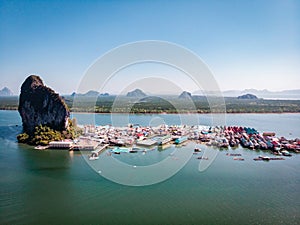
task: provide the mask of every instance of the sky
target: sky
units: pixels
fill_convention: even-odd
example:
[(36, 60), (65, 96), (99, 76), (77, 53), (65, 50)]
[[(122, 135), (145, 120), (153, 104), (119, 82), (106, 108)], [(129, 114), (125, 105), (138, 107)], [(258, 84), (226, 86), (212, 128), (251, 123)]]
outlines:
[[(76, 91), (89, 67), (101, 56), (118, 46), (138, 41), (149, 40), (160, 40), (173, 43), (188, 49), (199, 56), (212, 72), (221, 90), (240, 90), (252, 88), (276, 91), (291, 89), (300, 89), (300, 1), (286, 0), (260, 0), (248, 1), (244, 0), (180, 1), (113, 1), (98, 1), (94, 0), (74, 1), (39, 0), (29, 1), (0, 0), (0, 89), (6, 86), (12, 90), (15, 94), (19, 94), (20, 86), (27, 76), (34, 74), (40, 75), (45, 84), (60, 93), (67, 94)], [(113, 93), (135, 87), (132, 82), (128, 83), (128, 76), (135, 77), (135, 82), (148, 76), (157, 76), (166, 75), (165, 80), (170, 79), (172, 83), (192, 92), (198, 88), (191, 83), (185, 82), (184, 75), (172, 68), (154, 66), (134, 66), (119, 73), (118, 82), (111, 82), (103, 90)], [(162, 92), (161, 85), (155, 86), (147, 91)]]

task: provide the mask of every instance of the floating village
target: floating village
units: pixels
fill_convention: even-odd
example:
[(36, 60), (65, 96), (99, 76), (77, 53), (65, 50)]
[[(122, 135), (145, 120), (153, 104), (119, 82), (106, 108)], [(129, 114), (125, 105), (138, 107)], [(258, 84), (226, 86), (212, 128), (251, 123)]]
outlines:
[[(296, 153), (300, 152), (300, 138), (289, 140), (284, 137), (276, 137), (275, 132), (265, 132), (261, 134), (253, 128), (234, 126), (217, 126), (213, 127), (197, 125), (198, 126), (176, 125), (169, 126), (164, 124), (156, 127), (144, 127), (137, 124), (130, 124), (126, 127), (114, 127), (110, 125), (103, 126), (87, 125), (82, 126), (84, 131), (82, 136), (75, 140), (53, 141), (49, 143), (49, 146), (45, 147), (38, 146), (37, 149), (53, 148), (54, 149), (68, 149), (72, 151), (90, 151), (89, 160), (97, 160), (101, 152), (109, 148), (108, 154), (118, 154), (143, 152), (144, 155), (147, 151), (154, 150), (159, 146), (161, 148), (169, 148), (172, 144), (179, 146), (185, 145), (189, 141), (219, 149), (225, 149), (230, 148), (234, 149), (240, 146), (246, 149), (253, 150), (261, 150), (270, 151), (274, 157), (260, 155), (253, 159), (258, 161), (283, 160), (287, 157), (292, 157), (291, 152)], [(243, 161), (242, 155), (238, 153), (227, 153), (228, 156), (233, 156), (234, 160)], [(201, 148), (195, 147), (194, 154), (201, 152)], [(208, 160), (208, 157), (199, 156), (197, 159)]]

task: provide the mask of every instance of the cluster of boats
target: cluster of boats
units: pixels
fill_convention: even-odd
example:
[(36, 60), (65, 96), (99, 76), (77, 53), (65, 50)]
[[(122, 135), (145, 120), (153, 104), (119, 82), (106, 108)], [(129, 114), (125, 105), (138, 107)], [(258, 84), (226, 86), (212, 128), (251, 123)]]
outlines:
[(136, 153), (140, 152), (145, 153), (148, 151), (153, 150), (155, 149), (150, 149), (148, 150), (144, 148), (134, 147), (115, 147), (110, 151), (115, 154), (128, 153)]
[[(188, 140), (204, 143), (209, 146), (215, 146), (219, 148), (228, 148), (230, 145), (232, 148), (240, 146), (250, 149), (271, 150), (274, 155), (291, 156), (290, 150), (296, 153), (300, 152), (300, 139), (289, 140), (283, 137), (279, 138), (275, 137), (275, 133), (267, 132), (260, 134), (257, 130), (253, 128), (233, 126), (218, 126), (212, 127), (196, 125), (198, 126), (177, 125), (169, 126), (164, 124), (156, 127), (149, 126), (145, 127), (138, 125), (128, 125), (127, 127), (99, 126), (85, 126), (85, 136), (92, 140), (96, 140), (101, 144), (108, 145), (114, 149), (110, 153), (119, 154), (126, 152), (132, 153), (141, 152), (145, 153), (149, 149), (153, 149), (153, 146), (165, 146), (169, 144), (182, 145)], [(245, 160), (239, 156), (241, 155), (229, 155), (234, 156), (234, 160)], [(266, 160), (266, 159), (259, 157), (258, 159)], [(198, 150), (195, 149), (195, 155)]]
[(284, 158), (282, 157), (276, 157), (262, 156), (261, 155), (256, 158), (253, 159), (256, 161), (262, 161), (277, 160), (284, 160)]
[(227, 156), (233, 156), (233, 160), (242, 161), (244, 161), (244, 158), (240, 157), (243, 155), (239, 153), (226, 153)]
[(171, 126), (163, 125), (156, 127), (144, 127), (137, 125), (129, 125), (126, 127), (99, 126), (88, 125), (84, 127), (85, 132), (85, 136), (89, 136), (91, 139), (95, 139), (100, 140), (100, 142), (104, 144), (108, 144), (111, 146), (121, 147), (137, 145), (151, 146), (156, 145), (164, 145), (170, 142), (174, 142), (176, 144), (180, 144), (190, 139), (189, 135), (190, 131), (188, 126)]
[(275, 137), (275, 133), (271, 132), (267, 132), (260, 134), (256, 129), (252, 128), (232, 126), (227, 127), (225, 126), (223, 127), (218, 127), (204, 131), (202, 131), (199, 140), (205, 142), (209, 145), (216, 146), (222, 148), (226, 148), (229, 146), (233, 147), (237, 147), (240, 145), (245, 148), (251, 149), (270, 150), (276, 155), (290, 156), (290, 153), (287, 151), (293, 151), (296, 153), (300, 153), (300, 139), (288, 140), (283, 137), (279, 138)]
[[(284, 158), (282, 157), (272, 157), (259, 155), (258, 157), (253, 159), (253, 160), (258, 161), (263, 161), (278, 160), (284, 160)], [(235, 153), (226, 153), (227, 156), (233, 156), (233, 160), (244, 161), (245, 159), (241, 157), (242, 155), (243, 154)], [(292, 155), (287, 155), (290, 156)]]

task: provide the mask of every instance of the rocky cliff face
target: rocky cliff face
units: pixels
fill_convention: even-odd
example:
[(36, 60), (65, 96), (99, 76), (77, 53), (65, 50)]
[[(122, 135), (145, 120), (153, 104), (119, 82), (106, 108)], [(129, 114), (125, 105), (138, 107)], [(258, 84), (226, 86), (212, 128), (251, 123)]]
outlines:
[(31, 134), (33, 133), (36, 126), (41, 125), (46, 125), (51, 128), (55, 130), (60, 131), (66, 129), (67, 123), (70, 113), (66, 105), (61, 97), (50, 88), (45, 86), (43, 82), (39, 76), (31, 75), (24, 82), (21, 87), (21, 92), (19, 100), (19, 106), (18, 110), (22, 118), (23, 128), (24, 132)]

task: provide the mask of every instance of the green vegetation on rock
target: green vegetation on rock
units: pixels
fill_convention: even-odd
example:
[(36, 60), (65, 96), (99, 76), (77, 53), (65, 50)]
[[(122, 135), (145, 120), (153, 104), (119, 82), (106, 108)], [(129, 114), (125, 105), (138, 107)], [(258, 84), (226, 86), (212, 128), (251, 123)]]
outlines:
[(61, 133), (50, 128), (49, 127), (40, 125), (35, 128), (35, 131), (31, 141), (32, 141), (32, 144), (37, 145), (46, 145), (50, 143), (48, 142), (54, 141), (58, 141), (62, 140), (62, 136)]
[(20, 143), (25, 143), (35, 145), (47, 145), (52, 141), (57, 141), (62, 140), (62, 135), (59, 131), (55, 131), (47, 126), (38, 125), (40, 126), (36, 126), (33, 134), (31, 135), (26, 134), (28, 133), (23, 133), (18, 135), (17, 138)]
[(72, 139), (72, 140), (76, 138), (82, 134), (83, 132), (83, 130), (77, 126), (77, 123), (76, 118), (70, 119), (69, 117), (68, 122), (68, 124), (67, 129), (61, 132), (62, 134), (62, 138), (65, 139)]
[(18, 142), (22, 143), (26, 143), (29, 142), (29, 135), (28, 134), (24, 132), (25, 133), (22, 133), (17, 136)]
[(22, 133), (17, 136), (18, 142), (22, 143), (26, 143), (32, 145), (47, 145), (52, 141), (59, 141), (65, 139), (74, 139), (79, 136), (82, 132), (82, 131), (76, 124), (76, 119), (71, 119), (68, 120), (68, 125), (67, 129), (61, 132), (62, 131), (56, 131), (45, 125), (40, 125), (35, 127), (34, 133), (30, 135), (26, 133)]

